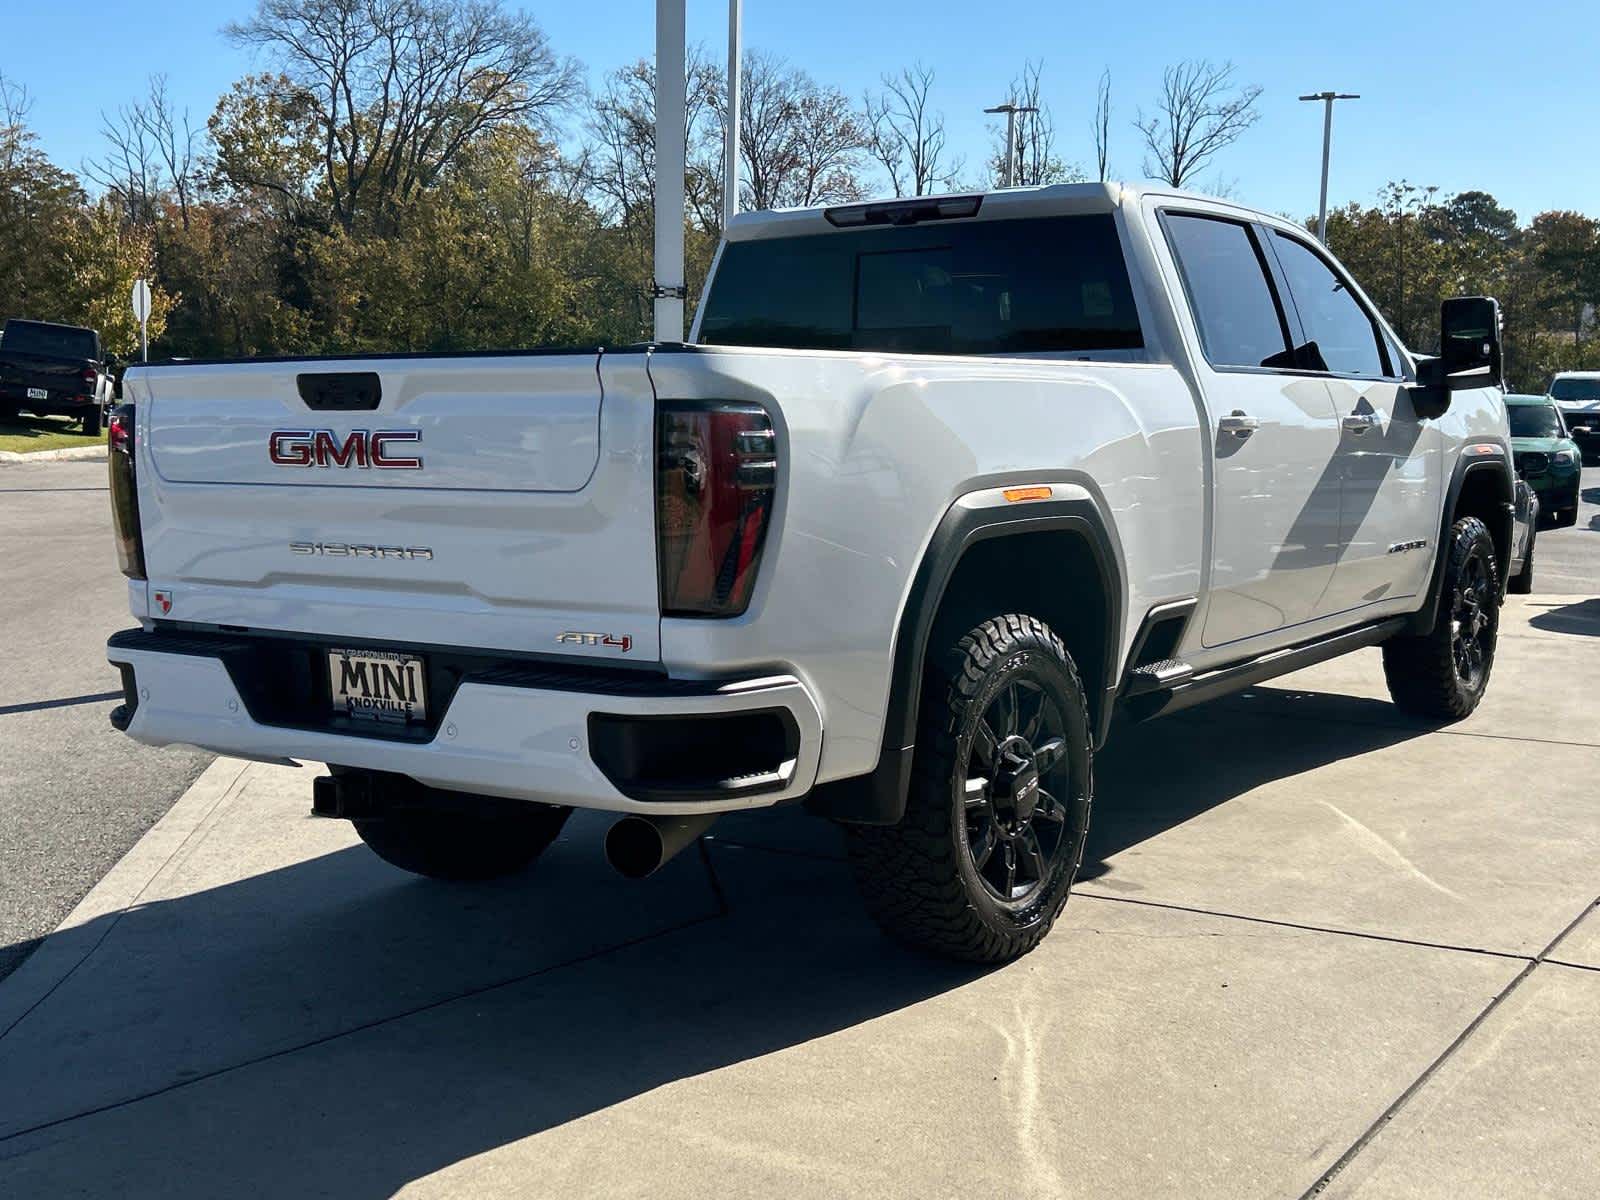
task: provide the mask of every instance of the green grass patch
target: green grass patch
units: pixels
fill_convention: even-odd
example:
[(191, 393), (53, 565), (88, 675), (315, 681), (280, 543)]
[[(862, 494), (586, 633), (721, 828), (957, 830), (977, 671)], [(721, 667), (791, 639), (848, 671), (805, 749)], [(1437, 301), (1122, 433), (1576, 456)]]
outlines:
[(10, 418), (0, 418), (0, 450), (24, 453), (87, 446), (104, 445), (107, 439), (104, 432), (91, 437), (81, 434), (81, 420), (59, 417), (38, 417), (18, 415)]

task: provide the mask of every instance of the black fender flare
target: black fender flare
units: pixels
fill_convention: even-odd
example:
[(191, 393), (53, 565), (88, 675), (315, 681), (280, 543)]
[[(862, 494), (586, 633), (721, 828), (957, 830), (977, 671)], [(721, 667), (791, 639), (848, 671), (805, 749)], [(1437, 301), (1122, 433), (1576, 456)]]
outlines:
[(1084, 540), (1099, 572), (1105, 597), (1107, 662), (1096, 707), (1095, 745), (1102, 744), (1112, 715), (1120, 674), (1117, 663), (1125, 602), (1124, 574), (1119, 548), (1109, 523), (1093, 498), (1087, 495), (991, 507), (971, 507), (955, 503), (945, 512), (919, 562), (896, 631), (879, 764), (868, 774), (818, 785), (806, 799), (807, 809), (832, 819), (863, 824), (895, 825), (903, 816), (914, 750), (925, 662), (929, 640), (951, 579), (968, 548), (989, 539), (1041, 532), (1068, 531)]
[[(1511, 549), (1515, 535), (1515, 479), (1504, 450), (1500, 454), (1489, 456), (1459, 455), (1446, 491), (1433, 567), (1427, 587), (1424, 604), (1414, 613), (1405, 633), (1414, 636), (1426, 636), (1432, 632), (1436, 621), (1449, 547), (1449, 534), (1455, 520), (1457, 506), (1467, 478), (1471, 473), (1496, 471), (1504, 481), (1504, 494), (1500, 515), (1502, 540), (1497, 543)], [(1499, 589), (1502, 599), (1509, 581), (1510, 553), (1500, 567)], [(1491, 527), (1491, 535), (1497, 532)]]

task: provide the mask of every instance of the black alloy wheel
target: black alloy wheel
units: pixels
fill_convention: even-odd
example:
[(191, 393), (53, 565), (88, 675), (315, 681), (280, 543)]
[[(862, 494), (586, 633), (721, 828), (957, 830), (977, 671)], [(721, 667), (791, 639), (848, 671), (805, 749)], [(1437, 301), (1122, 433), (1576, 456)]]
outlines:
[(1068, 847), (1069, 815), (1057, 793), (1066, 795), (1071, 787), (1065, 721), (1040, 680), (1023, 669), (995, 695), (964, 741), (965, 767), (957, 776), (964, 812), (961, 846), (974, 873), (994, 899), (1008, 906), (1025, 906), (1048, 879), (1063, 850)]
[(1474, 551), (1467, 556), (1457, 575), (1451, 603), (1451, 653), (1458, 681), (1463, 687), (1475, 691), (1482, 687), (1494, 641), (1493, 610), (1497, 602), (1490, 561), (1474, 546)]

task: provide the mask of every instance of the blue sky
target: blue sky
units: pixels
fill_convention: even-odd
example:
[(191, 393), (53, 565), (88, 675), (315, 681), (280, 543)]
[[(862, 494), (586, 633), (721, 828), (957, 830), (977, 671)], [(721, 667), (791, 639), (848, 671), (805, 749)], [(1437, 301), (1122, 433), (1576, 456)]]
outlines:
[[(1014, 0), (1004, 5), (935, 0), (746, 0), (746, 45), (773, 50), (855, 97), (884, 71), (920, 59), (937, 70), (936, 103), (946, 113), (953, 146), (975, 163), (987, 147), (983, 107), (999, 102), (1025, 58), (1043, 59), (1046, 97), (1054, 110), (1063, 157), (1088, 165), (1094, 152), (1089, 126), (1098, 74), (1108, 65), (1113, 75), (1113, 168), (1120, 177), (1139, 178), (1142, 158), (1131, 119), (1156, 93), (1163, 65), (1191, 56), (1233, 60), (1240, 79), (1262, 85), (1261, 121), (1204, 174), (1228, 180), (1241, 200), (1272, 210), (1310, 216), (1316, 210), (1322, 106), (1297, 103), (1296, 95), (1328, 88), (1363, 94), (1336, 112), (1331, 202), (1372, 201), (1385, 181), (1401, 178), (1451, 191), (1486, 188), (1525, 219), (1547, 208), (1574, 208), (1600, 217), (1600, 109), (1594, 83), (1600, 64), (1600, 11), (1591, 0), (1526, 0), (1514, 6), (1470, 0), (1440, 5), (1349, 0), (1337, 5), (1204, 3), (1161, 0), (1096, 8), (1054, 0)], [(51, 156), (71, 169), (99, 150), (99, 114), (137, 94), (149, 72), (166, 72), (174, 95), (201, 123), (230, 81), (259, 64), (217, 32), (224, 21), (252, 10), (254, 0), (5, 0), (0, 72), (27, 85), (36, 100), (32, 120)], [(561, 51), (581, 59), (591, 78), (653, 50), (653, 0), (526, 4)], [(724, 0), (690, 0), (690, 38), (725, 54)]]

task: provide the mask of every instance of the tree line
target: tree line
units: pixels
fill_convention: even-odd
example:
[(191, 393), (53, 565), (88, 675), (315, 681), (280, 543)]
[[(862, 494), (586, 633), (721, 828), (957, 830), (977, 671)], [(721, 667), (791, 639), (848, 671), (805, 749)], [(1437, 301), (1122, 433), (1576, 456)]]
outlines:
[[(103, 117), (103, 151), (73, 173), (48, 160), (30, 129), (27, 93), (0, 76), (0, 292), (7, 313), (93, 325), (124, 356), (138, 345), (126, 294), (139, 274), (154, 280), (153, 353), (182, 357), (437, 350), (636, 341), (649, 334), (654, 181), (654, 69), (645, 59), (610, 72), (593, 88), (532, 19), (497, 0), (259, 0), (255, 14), (223, 32), (270, 68), (238, 80), (201, 119), (175, 106), (164, 78), (153, 77), (145, 94)], [(1449, 198), (1397, 183), (1374, 205), (1332, 213), (1328, 239), (1413, 345), (1427, 349), (1441, 296), (1486, 289), (1507, 303), (1509, 363), (1531, 387), (1536, 372), (1589, 361), (1600, 268), (1595, 222), (1573, 213), (1539, 214), (1525, 228), (1483, 192)], [(887, 74), (857, 97), (827, 85), (775, 54), (753, 50), (742, 63), (741, 207), (768, 208), (992, 186), (1004, 175), (1004, 127), (995, 127), (984, 160), (970, 165), (949, 146), (935, 70), (919, 63)], [(1094, 113), (1084, 117), (1096, 154), (1088, 170), (1063, 157), (1041, 63), (1025, 62), (1010, 87), (1019, 115), (1015, 179), (1027, 185), (1111, 177), (1114, 156), (1140, 155), (1142, 174), (1180, 186), (1228, 187), (1201, 176), (1256, 121), (1260, 88), (1237, 81), (1233, 65), (1192, 60), (1169, 68), (1153, 101), (1116, 121), (1109, 72), (1101, 76)], [(725, 72), (701, 51), (688, 59), (686, 249), (692, 303), (721, 233)], [(1132, 147), (1112, 146), (1120, 128)]]

